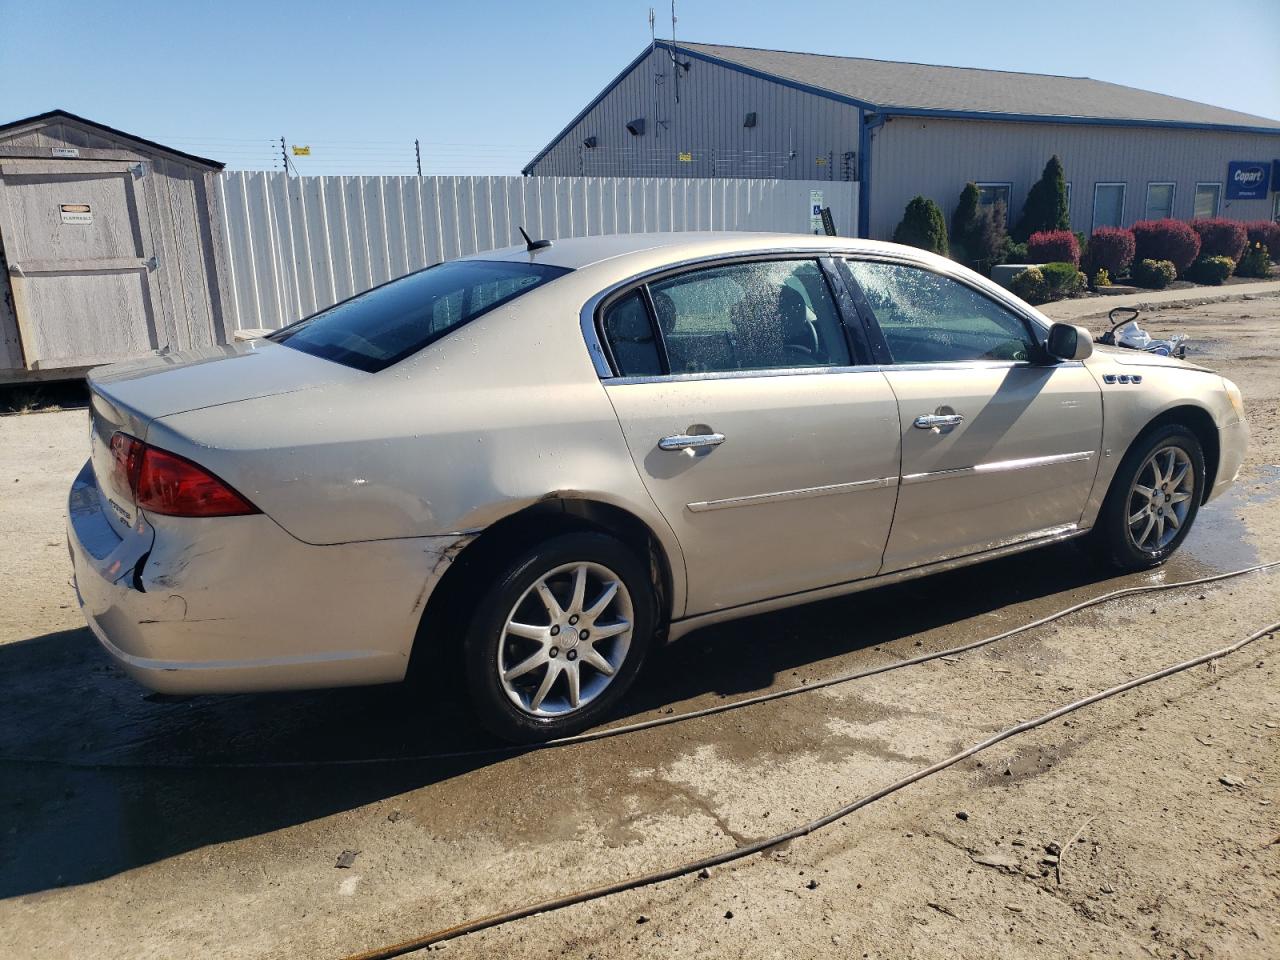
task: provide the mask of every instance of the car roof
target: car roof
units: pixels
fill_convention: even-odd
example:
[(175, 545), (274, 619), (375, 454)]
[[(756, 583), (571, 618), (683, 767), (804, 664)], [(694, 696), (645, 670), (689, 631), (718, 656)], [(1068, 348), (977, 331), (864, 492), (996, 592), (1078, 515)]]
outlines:
[(839, 255), (880, 255), (910, 262), (941, 273), (963, 277), (966, 282), (1048, 329), (1054, 321), (999, 285), (948, 258), (918, 248), (882, 241), (803, 234), (711, 231), (621, 234), (557, 239), (550, 246), (532, 251), (521, 245), (473, 254), (462, 259), (548, 264), (583, 272), (582, 279), (596, 289), (673, 265), (757, 253), (797, 252), (832, 253)]
[[(907, 252), (901, 246), (884, 242), (819, 235), (720, 231), (677, 232), (617, 234), (556, 239), (547, 247), (530, 252), (523, 244), (474, 254), (463, 259), (532, 262), (577, 269), (634, 255), (660, 253), (663, 258), (675, 262), (711, 256), (780, 250), (836, 250), (852, 252)], [(919, 259), (923, 251), (911, 249), (910, 254)]]

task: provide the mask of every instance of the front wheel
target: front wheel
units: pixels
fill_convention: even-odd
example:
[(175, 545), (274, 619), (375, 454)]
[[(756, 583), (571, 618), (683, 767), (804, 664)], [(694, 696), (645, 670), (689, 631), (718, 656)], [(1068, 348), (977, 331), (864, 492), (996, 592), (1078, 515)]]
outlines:
[(464, 642), (467, 681), (480, 723), (504, 740), (534, 742), (572, 735), (600, 721), (634, 681), (651, 643), (656, 621), (654, 593), (645, 568), (629, 548), (611, 537), (596, 533), (574, 533), (555, 537), (527, 551), (498, 575), (476, 608)]
[(1202, 448), (1194, 434), (1181, 424), (1168, 424), (1141, 438), (1126, 454), (1119, 467), (1095, 526), (1095, 537), (1104, 554), (1115, 566), (1125, 570), (1148, 569), (1167, 560), (1187, 536), (1198, 512), (1206, 479)]

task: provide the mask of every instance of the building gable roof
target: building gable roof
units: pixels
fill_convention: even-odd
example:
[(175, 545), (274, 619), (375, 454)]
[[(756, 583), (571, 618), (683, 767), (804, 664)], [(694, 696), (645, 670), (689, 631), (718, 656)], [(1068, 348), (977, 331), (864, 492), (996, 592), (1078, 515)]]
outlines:
[(165, 153), (190, 163), (220, 171), (225, 165), (218, 161), (194, 155), (77, 115), (65, 110), (55, 109), (43, 113), (0, 124), (0, 139), (10, 132), (19, 128), (44, 124), (51, 121), (65, 120), (100, 131), (105, 135), (133, 142), (149, 149)]
[(1026, 119), (1064, 122), (1216, 128), (1280, 133), (1280, 121), (1094, 79), (890, 61), (698, 43), (658, 43), (728, 67), (793, 84), (882, 113), (971, 116), (996, 119)]

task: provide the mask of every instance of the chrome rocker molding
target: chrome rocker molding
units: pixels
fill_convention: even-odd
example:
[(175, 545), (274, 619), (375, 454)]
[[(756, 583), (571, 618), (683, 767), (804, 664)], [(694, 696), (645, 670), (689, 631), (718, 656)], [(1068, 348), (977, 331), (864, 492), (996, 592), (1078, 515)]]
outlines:
[(743, 506), (820, 497), (864, 490), (877, 489), (892, 486), (897, 483), (897, 477), (885, 477), (845, 483), (729, 498), (711, 501), (700, 501), (687, 504), (687, 509), (695, 513)]
[(983, 562), (1032, 548), (1068, 540), (1088, 533), (1090, 528), (1081, 528), (1075, 523), (1049, 528), (994, 545), (980, 552), (839, 584), (700, 614), (672, 622), (668, 631), (668, 642), (676, 640), (695, 630), (714, 624), (760, 614), (802, 603), (816, 602), (922, 577)]

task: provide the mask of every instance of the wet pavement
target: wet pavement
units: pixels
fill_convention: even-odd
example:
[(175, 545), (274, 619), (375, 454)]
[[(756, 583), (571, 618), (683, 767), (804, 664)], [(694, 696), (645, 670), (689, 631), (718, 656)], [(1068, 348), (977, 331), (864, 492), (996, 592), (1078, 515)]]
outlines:
[[(110, 663), (86, 627), (0, 646), (0, 760), (12, 773), (0, 780), (0, 807), (9, 811), (10, 829), (0, 862), (0, 898), (89, 882), (211, 844), (253, 836), (406, 794), (505, 759), (413, 760), (425, 755), (502, 747), (469, 723), (464, 706), (439, 702), (428, 689), (398, 686), (259, 695), (172, 697), (146, 692)], [(626, 723), (745, 696), (951, 645), (948, 625), (994, 615), (1018, 604), (1018, 620), (1031, 620), (1106, 590), (1152, 581), (1150, 575), (1108, 578), (1084, 550), (1064, 545), (863, 594), (706, 629), (658, 652), (614, 722)], [(1235, 500), (1276, 496), (1273, 488), (1234, 492), (1206, 509), (1179, 557), (1159, 575), (1184, 580), (1258, 563), (1257, 550), (1236, 533)], [(605, 749), (627, 751), (634, 746), (619, 739)], [(934, 636), (928, 647), (915, 642), (924, 635)]]

